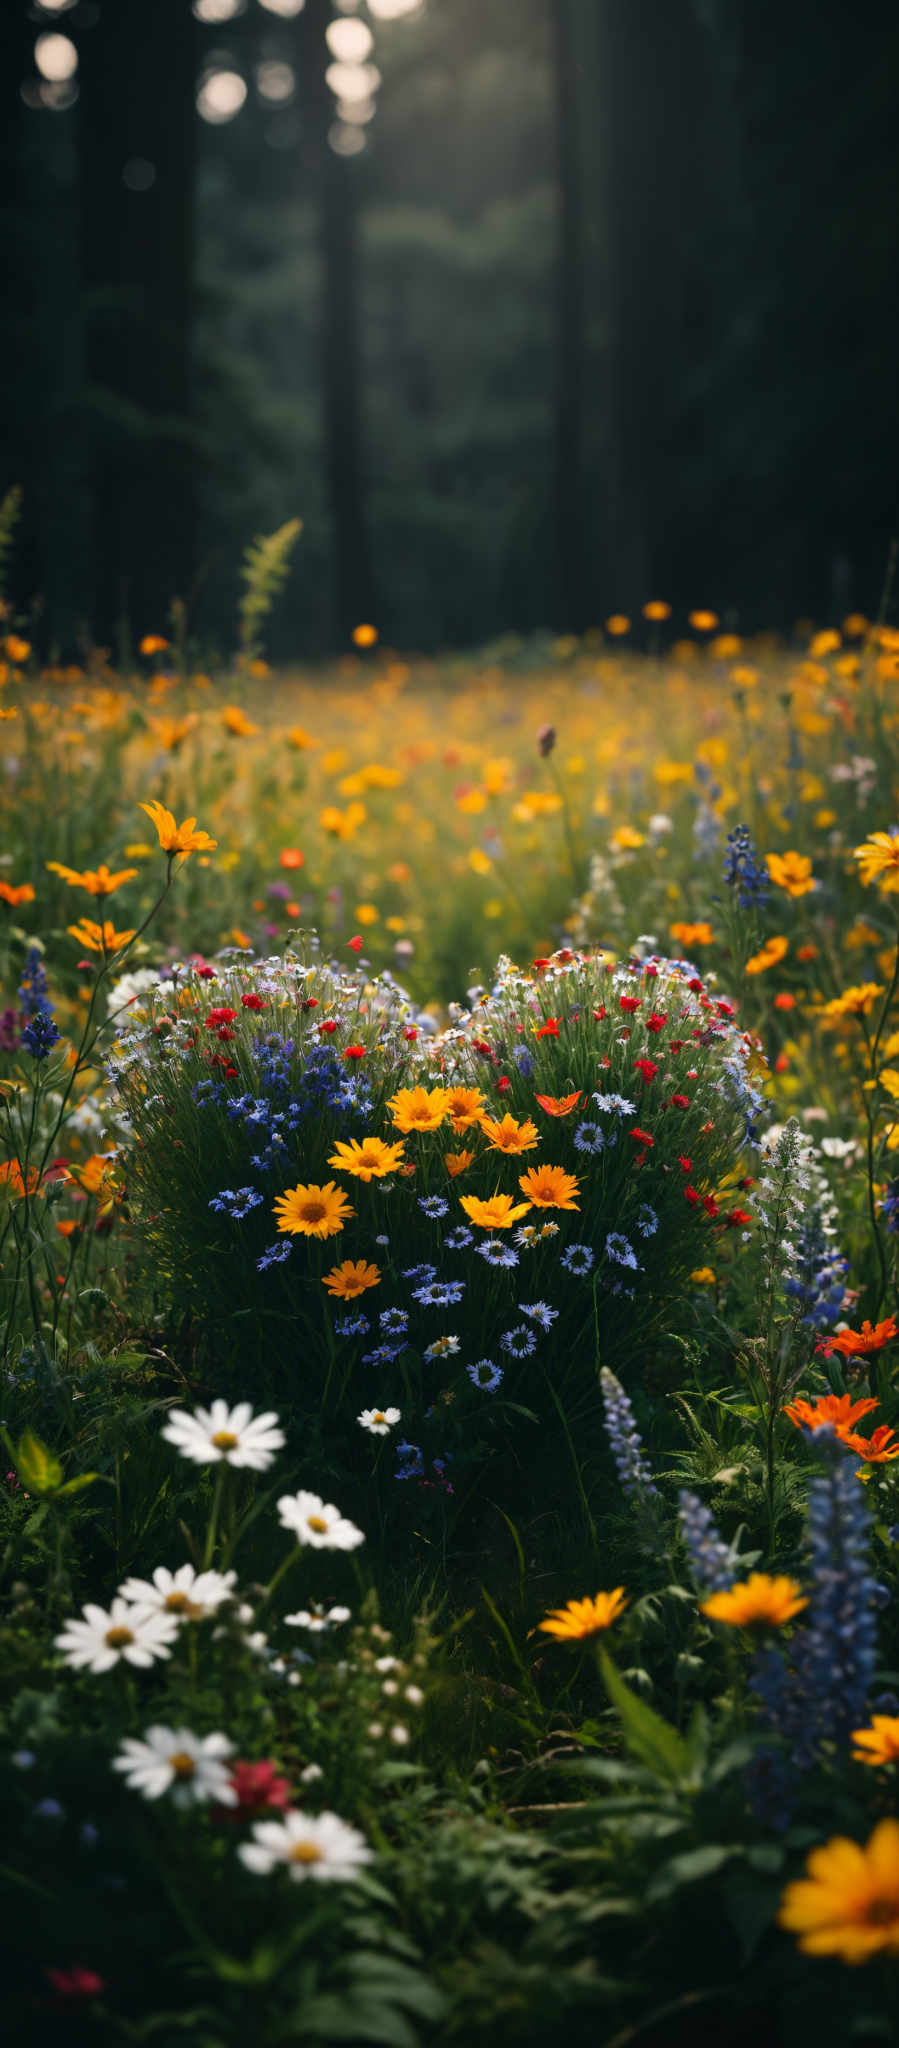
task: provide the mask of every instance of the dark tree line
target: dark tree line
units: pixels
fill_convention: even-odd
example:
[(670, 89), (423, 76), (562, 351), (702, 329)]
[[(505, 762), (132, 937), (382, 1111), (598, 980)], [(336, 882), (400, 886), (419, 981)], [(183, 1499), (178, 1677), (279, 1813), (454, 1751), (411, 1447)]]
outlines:
[(254, 5), (226, 28), (227, 50), (248, 75), (273, 36), (297, 75), (291, 112), (271, 118), (254, 102), (226, 129), (203, 130), (194, 91), (211, 40), (184, 0), (84, 0), (57, 20), (79, 45), (78, 103), (53, 113), (23, 100), (38, 20), (25, 0), (0, 9), (2, 216), (9, 294), (2, 330), (5, 480), (24, 484), (26, 511), (16, 567), (17, 595), (39, 594), (46, 645), (71, 650), (91, 634), (117, 651), (130, 632), (164, 624), (176, 593), (209, 638), (228, 641), (227, 592), (240, 548), (253, 531), (301, 511), (306, 583), (286, 621), (291, 647), (344, 643), (355, 622), (373, 615), (397, 641), (475, 640), (508, 627), (578, 629), (654, 595), (736, 609), (747, 623), (872, 604), (896, 515), (899, 133), (895, 119), (899, 20), (877, 0), (586, 0), (456, 0), (384, 35), (382, 92), (366, 155), (347, 160), (332, 149), (325, 0), (280, 23)]

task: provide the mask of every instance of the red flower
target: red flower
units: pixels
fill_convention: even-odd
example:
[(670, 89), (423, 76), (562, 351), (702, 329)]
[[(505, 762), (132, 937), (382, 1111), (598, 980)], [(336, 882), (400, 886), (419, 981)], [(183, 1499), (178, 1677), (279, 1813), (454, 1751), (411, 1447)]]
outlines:
[(416, 1042), (418, 1035), (418, 1031), (416, 1027), (410, 1027), (404, 1031), (404, 1037), (407, 1042)]
[(678, 1155), (678, 1163), (682, 1171), (689, 1175), (692, 1169), (692, 1161), (687, 1155)]
[(751, 1213), (740, 1208), (736, 1208), (726, 1215), (725, 1224), (727, 1228), (736, 1228), (752, 1223), (753, 1219)]
[(482, 1055), (493, 1059), (492, 1049), (489, 1043), (484, 1041), (472, 1041), (472, 1049)]
[(533, 967), (539, 974), (551, 964), (549, 958), (538, 957), (531, 962)]
[(655, 964), (650, 962), (645, 964), (643, 970), (645, 978), (652, 979), (657, 978), (658, 974), (658, 968)]
[(206, 1028), (213, 1029), (233, 1022), (239, 1013), (232, 1008), (224, 1006), (210, 1010), (205, 1020)]
[(547, 1019), (543, 1025), (537, 1031), (536, 1035), (539, 1039), (545, 1036), (551, 1036), (557, 1038), (559, 1035), (559, 1025), (557, 1020), (551, 1017)]
[(267, 1007), (261, 996), (257, 992), (241, 995), (241, 1005), (248, 1010), (256, 1012), (262, 1011)]
[(653, 1033), (659, 1033), (664, 1027), (668, 1020), (667, 1013), (659, 1013), (653, 1012), (645, 1022), (647, 1031)]
[(733, 1019), (737, 1015), (736, 1005), (728, 999), (718, 999), (715, 1005), (718, 1014), (729, 1019)]
[(690, 990), (697, 993), (701, 992), (703, 988), (703, 984), (701, 978), (697, 977), (691, 977), (688, 981), (687, 985)]
[(219, 1040), (223, 1042), (232, 1042), (236, 1036), (228, 1027), (222, 1026), (217, 1030), (216, 1035)]
[(682, 1048), (685, 1041), (681, 1039), (672, 1039), (669, 1043), (669, 1050), (673, 1053), (678, 1053)]
[(277, 1774), (279, 1768), (271, 1759), (257, 1761), (237, 1760), (232, 1769), (230, 1783), (237, 1796), (238, 1808), (224, 1808), (220, 1811), (241, 1819), (264, 1810), (283, 1811), (291, 1805), (291, 1787), (287, 1779)]
[(652, 1135), (646, 1132), (639, 1127), (634, 1127), (630, 1132), (631, 1137), (642, 1145), (650, 1148), (654, 1146), (654, 1139)]
[(301, 1006), (303, 1011), (306, 1012), (319, 1006), (319, 999), (315, 998), (303, 999)]
[(635, 1070), (639, 1071), (645, 1082), (649, 1083), (655, 1078), (659, 1070), (658, 1066), (652, 1061), (646, 1058), (639, 1058), (633, 1062)]
[(511, 1085), (511, 1080), (507, 1077), (500, 1077), (496, 1083), (498, 1091), (502, 1093), (508, 1091)]
[(91, 2000), (100, 1996), (106, 1988), (105, 1980), (96, 1972), (77, 1964), (67, 1969), (48, 1967), (45, 1973), (59, 1999), (72, 2003)]
[(318, 1027), (320, 1035), (332, 1035), (337, 1032), (338, 1027), (337, 1022), (332, 1019), (326, 1019)]
[(684, 1190), (685, 1198), (691, 1206), (698, 1206), (700, 1199), (698, 1191), (693, 1186), (688, 1184)]
[(713, 1196), (707, 1195), (703, 1197), (703, 1206), (707, 1214), (712, 1217), (717, 1216), (719, 1212), (717, 1204)]
[(341, 1055), (345, 1060), (354, 1061), (358, 1061), (362, 1059), (366, 1056), (366, 1046), (358, 1044), (353, 1044), (346, 1047), (343, 1051)]
[(634, 1013), (640, 1008), (641, 1004), (640, 998), (623, 995), (619, 997), (619, 1009), (624, 1012), (629, 1013)]
[(674, 1106), (680, 1108), (685, 1108), (689, 1107), (689, 1097), (680, 1093), (675, 1093), (669, 1100), (669, 1106)]
[(363, 944), (363, 940), (361, 935), (355, 935), (347, 941), (348, 947), (356, 952), (360, 952)]
[(207, 980), (213, 980), (217, 978), (215, 969), (207, 964), (197, 965), (195, 971), (198, 977)]

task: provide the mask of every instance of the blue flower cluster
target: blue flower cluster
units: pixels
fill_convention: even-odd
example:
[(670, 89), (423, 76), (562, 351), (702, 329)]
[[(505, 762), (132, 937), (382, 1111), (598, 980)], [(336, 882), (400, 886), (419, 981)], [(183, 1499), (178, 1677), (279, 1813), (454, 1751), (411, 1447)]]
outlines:
[(627, 1496), (657, 1494), (638, 1430), (630, 1400), (619, 1380), (608, 1368), (602, 1367), (600, 1374), (600, 1385), (606, 1428), (622, 1490)]
[(738, 901), (741, 908), (748, 910), (760, 907), (767, 901), (770, 893), (770, 875), (764, 859), (760, 861), (747, 827), (741, 824), (728, 835), (723, 871), (725, 881), (730, 888), (738, 892)]
[(21, 1034), (21, 1045), (37, 1060), (45, 1059), (61, 1038), (48, 996), (48, 984), (40, 953), (32, 946), (27, 953), (18, 994), (26, 1022)]
[(262, 1204), (263, 1198), (259, 1192), (248, 1186), (235, 1191), (228, 1189), (221, 1190), (217, 1196), (211, 1198), (208, 1205), (213, 1212), (227, 1215), (233, 1220), (241, 1220), (254, 1209)]
[[(336, 1134), (351, 1128), (356, 1119), (366, 1119), (372, 1108), (372, 1098), (366, 1084), (346, 1072), (329, 1048), (320, 1042), (308, 1049), (276, 1032), (256, 1038), (254, 1049), (259, 1091), (230, 1096), (222, 1084), (204, 1080), (195, 1084), (191, 1094), (195, 1103), (223, 1105), (228, 1121), (241, 1124), (259, 1149), (250, 1155), (250, 1165), (262, 1173), (284, 1164), (291, 1154), (287, 1138), (298, 1130), (306, 1119), (327, 1112), (334, 1118)], [(291, 1080), (291, 1065), (302, 1059), (302, 1071)]]
[(735, 1579), (735, 1561), (732, 1551), (721, 1538), (710, 1510), (693, 1492), (683, 1488), (678, 1495), (678, 1522), (695, 1581), (704, 1593), (728, 1590)]
[(815, 1207), (804, 1218), (795, 1236), (797, 1258), (794, 1272), (784, 1282), (785, 1293), (803, 1306), (802, 1324), (816, 1330), (827, 1330), (840, 1319), (849, 1269), (849, 1259), (834, 1254), (827, 1244), (819, 1208)]

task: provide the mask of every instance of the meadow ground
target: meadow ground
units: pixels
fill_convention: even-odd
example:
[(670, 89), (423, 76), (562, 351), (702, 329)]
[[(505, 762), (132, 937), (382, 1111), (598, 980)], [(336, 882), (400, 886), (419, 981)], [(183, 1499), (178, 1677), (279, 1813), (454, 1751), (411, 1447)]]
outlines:
[(23, 631), (7, 634), (0, 663), (3, 969), (0, 1070), (4, 1354), (0, 1730), (7, 1807), (3, 1913), (17, 1961), (5, 1993), (22, 2039), (272, 2044), (492, 2042), (704, 2042), (894, 2040), (899, 2020), (897, 1245), (899, 1218), (898, 632), (854, 617), (836, 631), (743, 643), (700, 612), (681, 641), (653, 605), (638, 626), (421, 662), (365, 645), (326, 671), (200, 673), (179, 644), (149, 634), (129, 669), (39, 667)]

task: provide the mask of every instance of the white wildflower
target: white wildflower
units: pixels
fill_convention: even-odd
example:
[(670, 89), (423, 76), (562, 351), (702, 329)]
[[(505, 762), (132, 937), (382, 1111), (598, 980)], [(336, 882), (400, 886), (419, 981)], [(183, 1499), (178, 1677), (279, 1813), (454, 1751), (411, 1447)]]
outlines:
[(261, 1821), (253, 1824), (253, 1841), (240, 1846), (238, 1854), (247, 1868), (256, 1874), (267, 1875), (279, 1867), (288, 1868), (292, 1880), (351, 1881), (360, 1869), (372, 1860), (372, 1852), (361, 1833), (328, 1810), (317, 1816), (309, 1816), (297, 1810), (288, 1810), (281, 1821)]
[(226, 1806), (237, 1805), (237, 1795), (230, 1781), (230, 1771), (225, 1760), (233, 1755), (233, 1744), (220, 1732), (202, 1738), (183, 1728), (174, 1730), (161, 1724), (147, 1729), (144, 1739), (125, 1738), (111, 1768), (123, 1773), (130, 1788), (139, 1791), (148, 1799), (156, 1799), (174, 1786), (173, 1803), (181, 1807), (198, 1804), (211, 1800)]
[(210, 1409), (198, 1408), (193, 1415), (182, 1409), (173, 1409), (161, 1434), (191, 1461), (202, 1464), (223, 1460), (230, 1465), (263, 1471), (272, 1463), (275, 1452), (284, 1446), (284, 1433), (277, 1426), (278, 1416), (270, 1411), (253, 1418), (251, 1404), (242, 1401), (231, 1411), (224, 1400), (215, 1399)]
[(148, 1668), (156, 1658), (168, 1658), (171, 1644), (177, 1638), (178, 1622), (174, 1615), (130, 1603), (117, 1594), (108, 1612), (90, 1602), (83, 1607), (83, 1619), (71, 1618), (54, 1642), (72, 1669), (87, 1669), (96, 1675), (110, 1670), (122, 1659), (135, 1666)]
[(309, 1491), (301, 1490), (295, 1495), (281, 1497), (277, 1504), (281, 1523), (295, 1533), (300, 1543), (315, 1548), (352, 1550), (364, 1541), (364, 1535), (332, 1504), (326, 1504), (320, 1497)]

